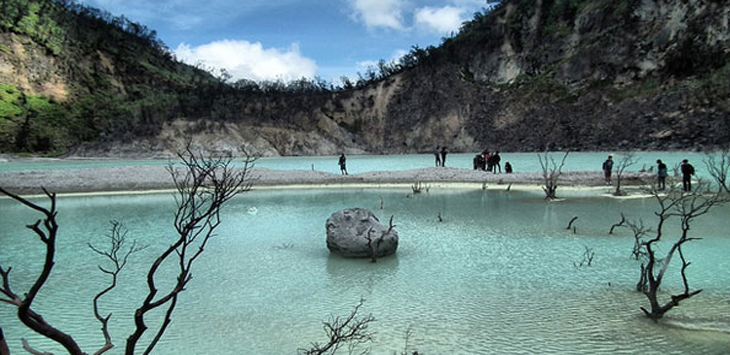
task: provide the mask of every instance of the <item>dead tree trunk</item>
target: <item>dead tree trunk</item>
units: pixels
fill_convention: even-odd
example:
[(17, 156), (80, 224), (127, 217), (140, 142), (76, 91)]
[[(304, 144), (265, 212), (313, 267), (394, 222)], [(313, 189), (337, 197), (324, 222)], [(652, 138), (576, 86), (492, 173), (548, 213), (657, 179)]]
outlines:
[(1, 327), (0, 328), (0, 355), (10, 355), (10, 352), (6, 341)]
[[(159, 256), (150, 268), (147, 278), (148, 295), (134, 314), (135, 331), (127, 340), (126, 355), (135, 354), (138, 342), (147, 329), (145, 318), (147, 312), (162, 307), (166, 307), (164, 319), (151, 341), (144, 349), (144, 354), (149, 354), (156, 345), (171, 321), (171, 315), (177, 303), (177, 298), (192, 278), (191, 270), (194, 262), (201, 254), (220, 222), (220, 212), (222, 205), (239, 193), (251, 188), (247, 176), (249, 165), (256, 159), (247, 157), (242, 169), (232, 169), (232, 158), (206, 159), (196, 156), (189, 149), (179, 155), (183, 163), (183, 173), (171, 166), (169, 170), (177, 190), (178, 207), (175, 216), (175, 225), (179, 238)], [(0, 266), (0, 302), (17, 307), (18, 319), (30, 329), (60, 344), (71, 355), (85, 354), (72, 336), (54, 327), (33, 309), (33, 304), (40, 291), (50, 276), (55, 264), (56, 240), (58, 234), (56, 194), (43, 190), (50, 203), (48, 209), (0, 187), (0, 192), (41, 214), (41, 219), (27, 226), (45, 246), (45, 258), (41, 272), (29, 290), (20, 294), (12, 290), (11, 273), (12, 267)], [(95, 252), (106, 257), (112, 264), (111, 268), (100, 266), (101, 271), (112, 277), (111, 283), (94, 297), (94, 315), (101, 324), (105, 343), (94, 355), (99, 355), (114, 347), (107, 327), (111, 314), (103, 316), (99, 308), (99, 299), (116, 286), (118, 274), (127, 262), (129, 255), (142, 248), (134, 244), (127, 250), (124, 246), (124, 235), (115, 223), (110, 236), (111, 244), (108, 250), (90, 246)], [(179, 272), (172, 288), (163, 293), (156, 287), (156, 273), (161, 264), (168, 259), (174, 259), (179, 266)], [(0, 355), (8, 354), (6, 340), (0, 335)], [(23, 338), (23, 348), (34, 354), (47, 354), (32, 348)]]
[[(661, 319), (663, 315), (684, 300), (688, 299), (700, 293), (701, 289), (691, 291), (685, 270), (692, 264), (685, 258), (682, 248), (686, 242), (701, 239), (689, 236), (690, 227), (694, 219), (709, 212), (712, 207), (722, 203), (728, 202), (728, 198), (719, 191), (715, 194), (707, 195), (700, 192), (683, 193), (673, 188), (665, 195), (660, 195), (656, 190), (652, 190), (654, 198), (658, 201), (660, 208), (656, 214), (659, 220), (654, 238), (643, 244), (648, 261), (645, 268), (642, 264), (642, 271), (640, 285), (644, 278), (647, 286), (642, 290), (650, 304), (650, 308), (640, 307), (646, 316), (655, 321)], [(681, 263), (680, 274), (682, 280), (683, 288), (681, 293), (671, 295), (670, 300), (663, 302), (659, 300), (658, 291), (670, 264), (675, 256), (679, 257)], [(660, 266), (656, 256), (655, 245), (662, 239), (666, 222), (674, 217), (680, 220), (680, 235), (674, 242)], [(703, 191), (702, 186), (695, 191)]]
[(621, 214), (621, 221), (615, 224), (613, 224), (609, 231), (609, 234), (613, 234), (614, 229), (623, 225), (626, 221), (625, 215), (622, 212)]
[(569, 151), (565, 152), (559, 166), (553, 158), (554, 157), (549, 156), (547, 150), (544, 154), (544, 162), (542, 156), (538, 154), (538, 158), (542, 169), (542, 173), (544, 184), (542, 187), (546, 195), (546, 200), (552, 200), (557, 198), (556, 191), (558, 187), (558, 180), (562, 173), (562, 169), (569, 153)]
[[(158, 256), (147, 273), (147, 284), (148, 292), (140, 307), (134, 313), (135, 330), (127, 339), (125, 354), (130, 355), (134, 354), (139, 341), (148, 328), (145, 316), (150, 312), (159, 308), (164, 309), (164, 319), (157, 329), (151, 341), (142, 353), (148, 355), (156, 345), (170, 324), (172, 314), (177, 304), (178, 296), (192, 279), (192, 267), (204, 250), (220, 223), (220, 212), (223, 205), (239, 193), (250, 189), (250, 184), (247, 180), (248, 166), (254, 160), (246, 159), (243, 169), (236, 170), (231, 166), (232, 158), (206, 159), (195, 155), (188, 146), (185, 153), (178, 154), (184, 168), (182, 174), (172, 164), (168, 168), (176, 188), (177, 211), (174, 216), (174, 224), (177, 235), (175, 241)], [(176, 283), (168, 290), (161, 293), (156, 281), (159, 268), (167, 259), (179, 265)]]
[(3, 296), (0, 301), (16, 306), (18, 310), (17, 314), (20, 321), (30, 329), (56, 342), (64, 347), (70, 355), (79, 355), (83, 354), (80, 347), (73, 337), (48, 323), (42, 316), (34, 311), (32, 307), (37, 295), (48, 279), (55, 264), (56, 241), (58, 229), (56, 203), (56, 194), (43, 190), (50, 203), (50, 207), (46, 208), (36, 204), (22, 197), (0, 188), (0, 192), (36, 211), (41, 213), (42, 217), (33, 224), (26, 227), (32, 230), (45, 246), (45, 260), (40, 274), (27, 292), (22, 295), (17, 294), (11, 289), (10, 274), (12, 267), (5, 269), (0, 265), (0, 274), (2, 281), (0, 292)]
[(730, 172), (730, 150), (726, 149), (723, 149), (720, 154), (719, 160), (716, 161), (714, 156), (708, 153), (704, 161), (705, 164), (709, 173), (717, 183), (719, 188), (728, 193), (730, 193)]
[(614, 192), (614, 196), (622, 196), (626, 195), (626, 192), (621, 190), (621, 184), (624, 173), (626, 169), (634, 165), (638, 162), (638, 158), (635, 157), (634, 154), (629, 152), (621, 154), (621, 157), (618, 162), (616, 172), (616, 188)]
[(390, 216), (389, 223), (389, 227), (387, 231), (381, 233), (379, 237), (374, 238), (371, 236), (372, 228), (370, 228), (366, 234), (366, 238), (368, 242), (368, 246), (370, 251), (371, 262), (376, 263), (379, 252), (379, 248), (383, 241), (385, 236), (389, 234), (393, 230), (394, 226), (392, 222), (393, 222), (393, 215)]

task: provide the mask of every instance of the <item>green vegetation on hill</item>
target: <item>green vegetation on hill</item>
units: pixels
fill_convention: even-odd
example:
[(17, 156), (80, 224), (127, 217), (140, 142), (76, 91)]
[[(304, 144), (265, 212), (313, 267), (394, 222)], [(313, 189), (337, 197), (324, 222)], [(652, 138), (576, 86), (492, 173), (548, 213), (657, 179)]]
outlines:
[[(0, 55), (15, 66), (16, 74), (0, 76), (0, 151), (31, 152), (46, 152), (62, 151), (80, 142), (121, 138), (125, 136), (155, 132), (166, 121), (171, 118), (207, 109), (205, 100), (190, 100), (191, 96), (197, 97), (209, 87), (217, 87), (220, 81), (205, 71), (175, 61), (167, 47), (156, 38), (156, 33), (123, 17), (115, 17), (108, 13), (67, 0), (3, 0), (0, 4)], [(58, 84), (64, 90), (61, 100), (44, 92), (44, 86), (50, 83)], [(191, 108), (185, 101), (196, 102), (197, 107)], [(29, 80), (23, 81), (26, 74)]]
[[(730, 105), (730, 54), (727, 50), (727, 27), (716, 14), (728, 14), (728, 6), (718, 1), (689, 6), (681, 0), (648, 3), (637, 0), (514, 0), (492, 1), (438, 46), (414, 47), (398, 61), (382, 61), (354, 78), (341, 78), (341, 87), (317, 78), (289, 82), (240, 80), (233, 82), (224, 70), (216, 77), (204, 69), (178, 62), (153, 29), (70, 0), (0, 0), (0, 60), (4, 65), (0, 75), (0, 152), (58, 153), (85, 142), (132, 141), (141, 137), (155, 137), (167, 122), (177, 119), (200, 120), (190, 130), (224, 127), (223, 123), (265, 127), (271, 136), (257, 138), (265, 148), (284, 154), (306, 154), (318, 146), (345, 147), (380, 153), (417, 151), (440, 144), (466, 150), (488, 144), (515, 150), (540, 150), (557, 145), (576, 149), (612, 149), (619, 145), (623, 148), (670, 149), (704, 144), (715, 146), (726, 140)], [(296, 140), (295, 133), (323, 133), (305, 139), (329, 139), (328, 145)], [(663, 12), (670, 8), (682, 15), (673, 20)]]

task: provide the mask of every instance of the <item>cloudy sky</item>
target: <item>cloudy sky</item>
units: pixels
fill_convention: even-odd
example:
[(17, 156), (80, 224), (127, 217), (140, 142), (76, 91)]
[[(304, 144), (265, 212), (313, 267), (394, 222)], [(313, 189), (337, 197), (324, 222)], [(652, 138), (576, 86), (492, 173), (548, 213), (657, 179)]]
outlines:
[(341, 76), (356, 78), (358, 72), (364, 73), (366, 68), (381, 59), (388, 61), (398, 58), (415, 46), (438, 45), (443, 37), (457, 32), (462, 22), (471, 19), (474, 13), (487, 6), (485, 0), (159, 0), (79, 0), (84, 4), (106, 10), (117, 16), (121, 15), (157, 31), (158, 36), (175, 54), (177, 58), (192, 64), (200, 63), (212, 68), (225, 68), (235, 80), (245, 78), (255, 80), (293, 79), (318, 77), (338, 83)]

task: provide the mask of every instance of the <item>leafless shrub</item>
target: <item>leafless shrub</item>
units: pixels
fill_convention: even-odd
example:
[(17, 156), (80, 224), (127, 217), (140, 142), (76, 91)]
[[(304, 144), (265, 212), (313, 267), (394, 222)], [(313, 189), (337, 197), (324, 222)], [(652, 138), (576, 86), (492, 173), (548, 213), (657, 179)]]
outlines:
[[(171, 245), (161, 252), (150, 267), (146, 276), (148, 291), (142, 303), (136, 310), (134, 316), (135, 327), (133, 333), (127, 338), (125, 354), (132, 355), (140, 348), (145, 355), (151, 353), (171, 322), (173, 312), (177, 304), (179, 293), (183, 291), (192, 279), (192, 266), (201, 255), (220, 223), (220, 211), (224, 204), (238, 194), (249, 190), (248, 168), (255, 158), (246, 157), (243, 168), (235, 169), (231, 166), (232, 158), (207, 158), (195, 155), (188, 144), (185, 150), (178, 155), (182, 163), (182, 170), (172, 165), (168, 168), (176, 188), (177, 209), (174, 215), (174, 224), (177, 234)], [(51, 274), (55, 264), (56, 244), (58, 233), (56, 194), (43, 189), (50, 206), (44, 207), (12, 193), (0, 187), (0, 192), (16, 201), (41, 214), (41, 218), (28, 227), (45, 246), (45, 259), (41, 272), (28, 290), (21, 295), (12, 289), (11, 268), (0, 265), (0, 302), (17, 307), (19, 320), (30, 329), (63, 346), (70, 355), (86, 354), (72, 336), (53, 326), (33, 308), (34, 302)], [(112, 314), (101, 316), (99, 302), (102, 297), (116, 287), (117, 277), (127, 263), (130, 255), (144, 248), (134, 242), (127, 247), (126, 234), (120, 223), (113, 221), (107, 249), (88, 244), (94, 252), (106, 258), (112, 265), (99, 267), (102, 272), (111, 276), (110, 284), (94, 297), (94, 316), (101, 323), (105, 344), (93, 354), (100, 355), (114, 346), (107, 327)], [(173, 286), (165, 291), (157, 287), (158, 269), (166, 261), (179, 265)], [(146, 318), (148, 312), (163, 308), (163, 320), (158, 325), (148, 345), (138, 345), (139, 340), (148, 329)], [(23, 348), (32, 353), (43, 353), (33, 348), (24, 340)]]
[(556, 191), (558, 187), (559, 179), (562, 173), (562, 169), (569, 154), (569, 151), (565, 152), (559, 165), (557, 164), (553, 157), (549, 155), (545, 150), (544, 157), (538, 154), (539, 162), (542, 170), (543, 182), (543, 189), (546, 195), (546, 200), (553, 200), (557, 198)]
[[(337, 317), (331, 316), (330, 320), (323, 323), (323, 328), (328, 339), (326, 343), (322, 344), (315, 342), (311, 343), (309, 349), (298, 349), (299, 355), (334, 355), (342, 346), (347, 346), (350, 354), (354, 354), (358, 347), (372, 341), (374, 333), (369, 330), (370, 323), (374, 322), (375, 318), (370, 314), (364, 317), (358, 317), (358, 313), (365, 300), (362, 298), (349, 315), (342, 317)], [(358, 354), (367, 354), (370, 349), (365, 349)]]

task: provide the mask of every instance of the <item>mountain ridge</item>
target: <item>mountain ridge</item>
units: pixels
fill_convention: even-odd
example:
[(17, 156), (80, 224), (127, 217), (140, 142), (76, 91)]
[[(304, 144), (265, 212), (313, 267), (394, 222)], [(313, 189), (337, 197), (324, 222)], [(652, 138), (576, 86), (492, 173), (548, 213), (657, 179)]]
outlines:
[[(708, 149), (725, 147), (730, 140), (730, 52), (729, 5), (720, 1), (678, 0), (510, 0), (477, 15), (438, 47), (412, 49), (407, 65), (350, 88), (335, 90), (304, 81), (300, 91), (281, 91), (273, 82), (266, 86), (240, 82), (232, 84), (174, 60), (149, 29), (127, 23), (125, 37), (143, 33), (142, 40), (126, 41), (136, 48), (117, 47), (111, 39), (84, 48), (72, 65), (53, 62), (64, 58), (33, 37), (13, 29), (0, 33), (0, 83), (7, 94), (9, 84), (25, 95), (49, 101), (79, 128), (66, 132), (50, 123), (48, 145), (77, 156), (168, 156), (190, 139), (198, 148), (212, 152), (248, 150), (268, 155), (332, 155), (340, 152), (386, 154), (429, 152), (439, 145), (461, 152), (489, 150), (518, 151), (563, 150)], [(18, 144), (26, 121), (44, 121), (38, 118), (54, 114), (33, 109), (26, 101), (24, 113), (9, 117), (0, 105), (1, 151), (52, 151), (47, 147)], [(22, 67), (39, 68), (34, 91), (23, 89)], [(53, 75), (80, 72), (81, 80), (57, 80)], [(129, 57), (144, 44), (154, 49), (138, 58)], [(36, 54), (21, 59), (19, 48)], [(58, 129), (69, 138), (52, 140)], [(32, 137), (33, 125), (25, 124), (27, 136)]]

